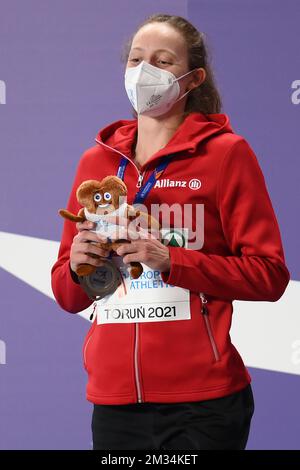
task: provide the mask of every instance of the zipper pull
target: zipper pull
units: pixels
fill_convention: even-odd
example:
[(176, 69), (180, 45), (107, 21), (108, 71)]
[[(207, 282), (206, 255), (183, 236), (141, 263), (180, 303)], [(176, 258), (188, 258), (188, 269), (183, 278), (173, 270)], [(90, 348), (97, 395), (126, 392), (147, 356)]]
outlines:
[(202, 301), (201, 313), (204, 315), (208, 315), (208, 309), (206, 303), (207, 305), (207, 300), (204, 294), (202, 293), (200, 293), (201, 303)]
[(98, 303), (94, 302), (93, 310), (89, 318), (91, 322), (93, 319), (94, 314), (96, 307), (97, 309), (97, 304)]
[(141, 187), (143, 181), (144, 173), (142, 174), (143, 173), (139, 173), (138, 180), (136, 187), (139, 188)]

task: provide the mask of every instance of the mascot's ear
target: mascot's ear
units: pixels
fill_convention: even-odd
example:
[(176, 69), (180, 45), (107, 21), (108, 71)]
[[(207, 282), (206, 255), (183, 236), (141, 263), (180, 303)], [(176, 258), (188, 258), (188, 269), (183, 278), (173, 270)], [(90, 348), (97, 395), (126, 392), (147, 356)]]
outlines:
[(101, 180), (101, 189), (105, 187), (105, 189), (118, 191), (119, 195), (126, 196), (127, 194), (127, 188), (123, 180), (116, 176), (108, 176)]
[(86, 180), (77, 188), (76, 195), (78, 202), (83, 206), (91, 209), (93, 206), (93, 198), (92, 196), (94, 192), (100, 189), (100, 182), (96, 180)]

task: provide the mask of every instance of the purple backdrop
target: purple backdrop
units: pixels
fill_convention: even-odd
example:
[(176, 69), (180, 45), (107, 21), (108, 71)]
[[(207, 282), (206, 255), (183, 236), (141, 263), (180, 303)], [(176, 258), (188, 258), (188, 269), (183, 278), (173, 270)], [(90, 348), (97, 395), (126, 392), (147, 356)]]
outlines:
[[(131, 117), (129, 104), (124, 89), (120, 55), (122, 44), (149, 13), (164, 12), (185, 16), (208, 35), (214, 59), (216, 73), (225, 104), (225, 110), (230, 116), (235, 130), (247, 138), (256, 152), (263, 170), (280, 225), (289, 269), (294, 280), (299, 280), (299, 253), (293, 215), (297, 213), (299, 161), (295, 160), (300, 107), (291, 102), (291, 83), (299, 77), (298, 29), (300, 8), (297, 0), (283, 2), (279, 0), (223, 1), (190, 0), (130, 1), (70, 0), (46, 2), (35, 0), (0, 0), (0, 104), (0, 124), (0, 150), (1, 154), (0, 191), (2, 213), (0, 231), (51, 240), (60, 240), (62, 223), (57, 214), (58, 208), (65, 206), (76, 166), (82, 152), (93, 144), (97, 130), (114, 120)], [(0, 449), (89, 449), (91, 445), (90, 418), (92, 406), (85, 399), (86, 376), (82, 366), (81, 345), (89, 324), (81, 318), (64, 312), (49, 298), (5, 270), (1, 269), (0, 360)], [(248, 448), (298, 448), (300, 414), (298, 404), (300, 376), (250, 368), (256, 400), (256, 408)], [(4, 343), (6, 347), (5, 362), (2, 357)]]
[[(188, 16), (198, 28), (206, 33), (212, 54), (215, 72), (223, 98), (225, 110), (230, 116), (235, 131), (245, 136), (254, 150), (261, 165), (280, 227), (284, 246), (287, 264), (293, 280), (300, 281), (299, 237), (296, 228), (300, 224), (294, 215), (299, 214), (299, 178), (300, 164), (298, 159), (299, 143), (300, 104), (294, 105), (291, 98), (293, 91), (291, 84), (300, 78), (300, 57), (298, 49), (299, 37), (300, 3), (296, 0), (283, 1), (277, 0), (245, 0), (241, 3), (237, 0), (189, 0), (188, 5)], [(300, 449), (300, 420), (299, 396), (300, 390), (300, 376), (254, 369), (250, 369), (256, 404), (256, 408), (247, 449)], [(283, 319), (282, 327), (288, 327), (288, 310)], [(294, 333), (300, 337), (300, 317), (298, 331)]]

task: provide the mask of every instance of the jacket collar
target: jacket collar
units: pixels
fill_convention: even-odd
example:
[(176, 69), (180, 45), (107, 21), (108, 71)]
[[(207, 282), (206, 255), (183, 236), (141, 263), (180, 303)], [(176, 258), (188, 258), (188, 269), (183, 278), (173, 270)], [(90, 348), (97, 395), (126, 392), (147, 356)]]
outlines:
[[(157, 152), (147, 161), (147, 165), (151, 162), (165, 155), (172, 154), (183, 151), (193, 154), (197, 149), (200, 143), (217, 135), (224, 133), (233, 133), (229, 118), (226, 114), (206, 114), (193, 112), (188, 115), (181, 124), (165, 147), (161, 149)], [(128, 158), (132, 159), (132, 154), (131, 149), (138, 130), (138, 122), (136, 118), (135, 120), (120, 120), (112, 123), (99, 131), (95, 139), (97, 143)]]

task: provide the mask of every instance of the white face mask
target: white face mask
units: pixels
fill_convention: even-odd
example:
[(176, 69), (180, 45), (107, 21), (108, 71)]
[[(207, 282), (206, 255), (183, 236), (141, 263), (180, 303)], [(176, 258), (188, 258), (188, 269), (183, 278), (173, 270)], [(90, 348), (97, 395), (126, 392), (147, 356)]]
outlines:
[(144, 61), (137, 66), (127, 68), (125, 74), (125, 88), (129, 99), (132, 105), (138, 114), (144, 114), (148, 116), (155, 117), (163, 114), (170, 110), (174, 104), (189, 93), (190, 89), (179, 98), (180, 87), (177, 81), (195, 70), (190, 71), (179, 77), (168, 71), (154, 66)]

